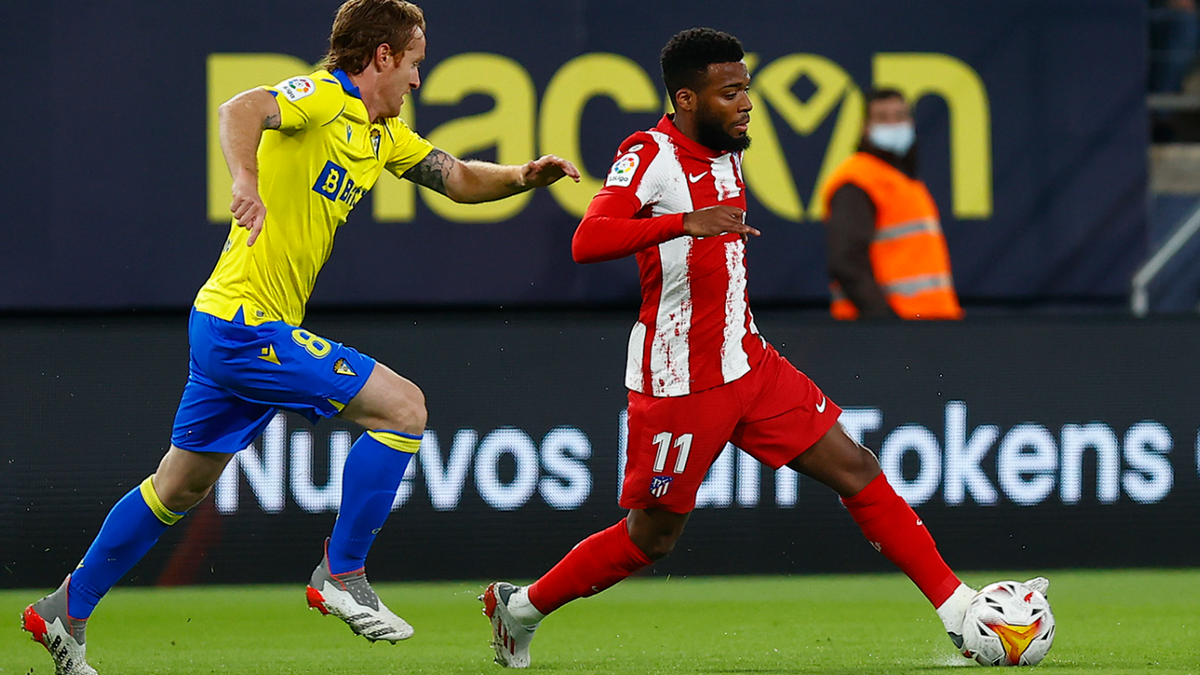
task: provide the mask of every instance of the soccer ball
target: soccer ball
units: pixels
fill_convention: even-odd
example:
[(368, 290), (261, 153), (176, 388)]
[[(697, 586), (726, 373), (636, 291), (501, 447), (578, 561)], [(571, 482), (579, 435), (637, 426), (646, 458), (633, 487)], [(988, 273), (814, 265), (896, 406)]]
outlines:
[(1002, 581), (985, 586), (971, 601), (967, 608), (963, 628), (963, 649), (965, 655), (984, 665), (995, 666), (1035, 665), (1042, 661), (1052, 646), (1055, 632), (1055, 622), (1049, 603), (1043, 594), (1023, 583), (1012, 581)]

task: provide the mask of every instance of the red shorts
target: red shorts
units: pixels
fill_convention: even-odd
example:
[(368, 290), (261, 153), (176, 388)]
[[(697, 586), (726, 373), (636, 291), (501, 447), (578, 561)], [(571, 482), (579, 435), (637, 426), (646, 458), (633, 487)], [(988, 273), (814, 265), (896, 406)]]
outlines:
[(694, 509), (699, 486), (727, 443), (731, 443), (772, 469), (778, 469), (803, 453), (835, 425), (842, 410), (827, 398), (817, 386), (769, 345), (761, 362), (745, 375), (732, 383), (680, 397), (655, 397), (629, 391), (627, 460), (619, 505), (627, 509), (659, 509), (684, 514)]

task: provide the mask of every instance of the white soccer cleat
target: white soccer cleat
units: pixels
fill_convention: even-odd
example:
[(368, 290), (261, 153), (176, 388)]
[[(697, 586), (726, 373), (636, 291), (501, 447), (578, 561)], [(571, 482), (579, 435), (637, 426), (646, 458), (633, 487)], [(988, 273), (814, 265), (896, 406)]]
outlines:
[(519, 588), (507, 582), (494, 582), (488, 586), (483, 595), (477, 598), (484, 603), (483, 612), (489, 619), (492, 627), (492, 643), (495, 653), (495, 662), (505, 667), (516, 668), (528, 668), (531, 662), (529, 647), (539, 623), (527, 625), (513, 616), (508, 607), (509, 600)]
[(43, 645), (54, 659), (56, 675), (97, 675), (97, 671), (87, 664), (85, 638), (86, 620), (72, 619), (67, 612), (67, 597), (70, 575), (57, 590), (25, 608), (22, 614), (22, 629), (32, 634), (32, 639)]
[[(946, 632), (957, 650), (961, 653), (963, 652), (963, 625), (967, 609), (967, 607), (978, 592), (965, 584), (961, 584), (941, 606), (937, 607), (936, 612), (943, 622)], [(964, 653), (964, 657), (969, 655)]]
[(328, 558), (324, 557), (313, 573), (306, 591), (309, 608), (318, 610), (324, 615), (333, 615), (345, 621), (354, 633), (361, 635), (371, 642), (384, 640), (395, 643), (413, 636), (414, 630), (404, 619), (397, 616), (384, 605), (368, 582), (363, 569), (336, 575), (329, 571)]

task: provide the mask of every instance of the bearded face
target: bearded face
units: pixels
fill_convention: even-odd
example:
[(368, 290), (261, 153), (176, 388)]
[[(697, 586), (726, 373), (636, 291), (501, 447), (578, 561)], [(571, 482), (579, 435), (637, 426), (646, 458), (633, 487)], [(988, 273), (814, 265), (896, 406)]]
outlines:
[(749, 147), (748, 126), (753, 105), (748, 94), (750, 80), (745, 62), (709, 64), (703, 87), (696, 91), (694, 118), (697, 140), (706, 147), (720, 152), (743, 151)]
[(725, 111), (717, 110), (702, 102), (698, 107), (696, 116), (698, 141), (703, 145), (711, 149), (721, 152), (740, 152), (745, 150), (751, 145), (751, 138), (745, 130), (734, 129), (738, 125), (748, 123), (749, 115), (738, 115), (731, 118)]

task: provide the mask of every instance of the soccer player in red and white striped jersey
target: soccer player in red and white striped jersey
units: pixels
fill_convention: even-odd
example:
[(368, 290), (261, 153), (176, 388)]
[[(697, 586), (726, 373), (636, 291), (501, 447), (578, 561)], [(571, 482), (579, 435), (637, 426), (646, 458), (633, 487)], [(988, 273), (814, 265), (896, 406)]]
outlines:
[(480, 597), (492, 624), (497, 663), (511, 667), (529, 666), (529, 643), (540, 620), (573, 599), (596, 594), (672, 551), (694, 507), (698, 488), (720, 451), (730, 442), (773, 469), (788, 466), (835, 489), (870, 543), (907, 574), (932, 603), (959, 647), (963, 614), (974, 591), (961, 582), (944, 562), (923, 523), (887, 481), (874, 454), (850, 438), (837, 422), (841, 409), (759, 335), (747, 300), (745, 250), (748, 240), (761, 234), (745, 223), (746, 197), (741, 171), (742, 153), (749, 145), (750, 81), (741, 44), (732, 35), (697, 27), (674, 36), (661, 53), (664, 81), (675, 111), (648, 131), (635, 133), (622, 143), (604, 186), (592, 202), (575, 235), (572, 250), (577, 263), (592, 263), (634, 255), (639, 265), (643, 302), (630, 338), (626, 374), (629, 393), (627, 462), (620, 503), (629, 516), (577, 544), (556, 566), (527, 588), (496, 581)]

